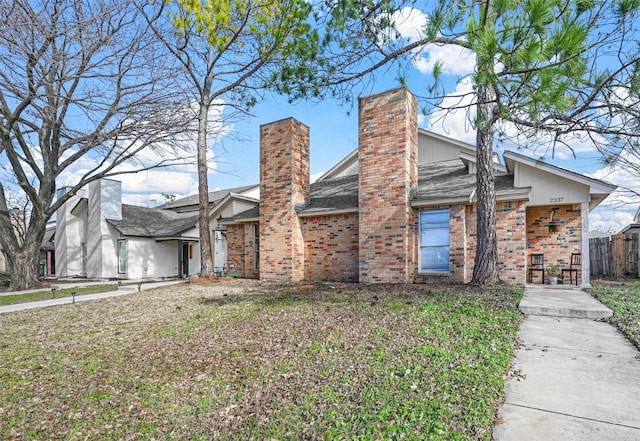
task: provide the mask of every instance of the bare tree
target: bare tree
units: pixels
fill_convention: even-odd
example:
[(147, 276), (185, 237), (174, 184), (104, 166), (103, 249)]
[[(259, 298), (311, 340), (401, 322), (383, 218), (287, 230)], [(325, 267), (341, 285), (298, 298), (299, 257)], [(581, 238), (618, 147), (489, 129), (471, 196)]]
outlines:
[[(2, 0), (0, 11), (0, 218), (0, 242), (13, 268), (11, 287), (19, 290), (37, 284), (37, 260), (47, 221), (73, 193), (90, 182), (104, 177), (181, 163), (186, 155), (175, 152), (183, 146), (179, 140), (189, 121), (176, 110), (185, 106), (176, 92), (166, 56), (161, 50), (136, 9), (127, 2), (112, 0), (77, 1), (73, 0)], [(30, 209), (23, 241), (13, 226), (8, 198), (10, 192), (23, 195)], [(57, 180), (73, 171), (71, 191), (55, 199)], [(125, 171), (119, 166), (128, 165)]]
[(318, 46), (317, 34), (307, 21), (312, 10), (311, 5), (304, 0), (284, 0), (275, 2), (259, 0), (230, 0), (222, 2), (192, 1), (177, 0), (153, 3), (141, 2), (140, 8), (144, 11), (150, 27), (183, 69), (181, 78), (185, 85), (185, 92), (197, 105), (197, 159), (199, 188), (201, 277), (210, 277), (214, 274), (209, 218), (207, 147), (218, 134), (211, 132), (210, 112), (217, 106), (225, 106), (225, 114), (218, 112), (223, 120), (228, 121), (238, 116), (246, 115), (281, 75), (298, 79), (308, 78), (313, 73), (305, 67), (307, 61), (315, 56)]

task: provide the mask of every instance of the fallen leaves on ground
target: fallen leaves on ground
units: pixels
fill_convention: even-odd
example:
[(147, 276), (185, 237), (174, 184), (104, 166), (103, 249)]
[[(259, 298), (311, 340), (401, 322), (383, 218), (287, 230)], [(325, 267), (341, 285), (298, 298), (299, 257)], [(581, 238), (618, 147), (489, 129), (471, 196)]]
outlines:
[(490, 439), (520, 321), (516, 306), (518, 294), (505, 287), (490, 289), (421, 285), (365, 286), (350, 284), (275, 285), (248, 280), (204, 280), (124, 296), (2, 315), (0, 319), (0, 439), (125, 439)]

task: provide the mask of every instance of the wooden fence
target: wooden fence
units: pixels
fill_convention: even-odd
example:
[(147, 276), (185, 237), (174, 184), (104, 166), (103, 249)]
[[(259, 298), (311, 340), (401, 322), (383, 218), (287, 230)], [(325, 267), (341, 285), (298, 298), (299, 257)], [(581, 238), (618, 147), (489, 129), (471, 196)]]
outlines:
[(589, 241), (590, 272), (592, 276), (603, 277), (621, 277), (625, 276), (638, 277), (638, 249), (639, 245), (638, 234), (620, 234), (614, 236), (598, 238), (591, 238)]

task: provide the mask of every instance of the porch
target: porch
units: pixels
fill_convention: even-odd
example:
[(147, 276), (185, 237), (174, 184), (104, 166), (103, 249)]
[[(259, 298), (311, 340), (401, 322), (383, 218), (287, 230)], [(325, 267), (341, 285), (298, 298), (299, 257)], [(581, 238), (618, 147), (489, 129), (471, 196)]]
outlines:
[(590, 287), (589, 278), (588, 203), (565, 205), (552, 205), (528, 207), (526, 211), (527, 235), (526, 233), (527, 254), (526, 283), (538, 286), (547, 285), (557, 277), (557, 285), (571, 285), (583, 287)]

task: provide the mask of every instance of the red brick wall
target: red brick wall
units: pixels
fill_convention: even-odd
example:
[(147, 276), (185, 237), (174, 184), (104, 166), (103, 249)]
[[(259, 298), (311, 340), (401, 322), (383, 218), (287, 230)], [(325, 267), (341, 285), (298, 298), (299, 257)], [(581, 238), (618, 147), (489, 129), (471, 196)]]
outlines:
[(260, 131), (260, 179), (261, 191), (260, 214), (260, 278), (264, 280), (299, 281), (304, 278), (304, 242), (301, 230), (301, 222), (295, 211), (295, 207), (306, 202), (309, 196), (309, 128), (292, 118), (261, 126)]
[[(545, 256), (545, 266), (557, 264), (568, 269), (570, 262), (571, 253), (581, 253), (581, 220), (579, 207), (574, 210), (572, 206), (557, 206), (552, 206), (528, 208), (526, 225), (527, 235), (527, 266), (529, 266), (529, 255), (542, 252)], [(551, 209), (557, 209), (552, 219), (559, 225), (556, 232), (549, 231), (550, 213)]]
[(245, 277), (245, 228), (243, 224), (238, 225), (227, 225), (227, 270), (228, 274), (237, 277)]
[[(508, 202), (496, 202), (496, 234), (498, 241), (498, 260), (499, 276), (502, 281), (513, 284), (524, 284), (526, 280), (526, 203), (522, 201), (512, 201)], [(467, 206), (466, 224), (469, 237), (469, 241), (466, 263), (465, 282), (470, 282), (472, 277), (476, 254), (477, 228), (477, 217), (476, 206)]]
[(237, 277), (248, 278), (259, 278), (259, 269), (255, 268), (254, 235), (254, 230), (256, 223), (245, 223), (243, 224), (227, 226), (227, 274)]
[[(520, 284), (525, 283), (526, 269), (526, 207), (524, 201), (497, 202), (497, 230), (500, 279), (506, 282), (514, 284)], [(475, 261), (477, 221), (476, 206), (459, 204), (429, 207), (429, 209), (450, 209), (450, 275), (442, 275), (419, 274), (416, 278), (416, 282), (423, 283), (438, 281), (446, 281), (467, 283), (471, 281)], [(416, 212), (416, 225), (419, 225), (419, 214)], [(416, 255), (416, 262), (419, 255), (419, 248)], [(416, 263), (416, 270), (420, 265)]]
[(305, 280), (314, 281), (324, 280), (331, 281), (358, 282), (358, 216), (354, 214), (343, 215), (303, 218), (303, 232), (305, 244)]
[(417, 102), (407, 89), (403, 88), (359, 99), (359, 259), (359, 281), (367, 283), (407, 283), (413, 281), (415, 266), (414, 214), (409, 201), (411, 191), (417, 184)]
[(467, 251), (465, 259), (465, 264), (464, 283), (467, 283), (471, 281), (473, 272), (477, 247), (477, 209), (475, 205), (467, 205), (465, 209), (465, 222), (467, 233)]
[(468, 280), (468, 264), (465, 258), (468, 242), (466, 216), (466, 205), (454, 205), (449, 207), (450, 213), (450, 220), (449, 224), (450, 232), (450, 267), (452, 274), (452, 281), (466, 283)]
[(526, 281), (526, 269), (527, 265), (526, 254), (526, 205), (524, 201), (513, 201), (509, 202), (498, 202), (496, 207), (497, 223), (497, 231), (499, 264), (499, 276), (502, 281), (513, 284), (524, 284)]

